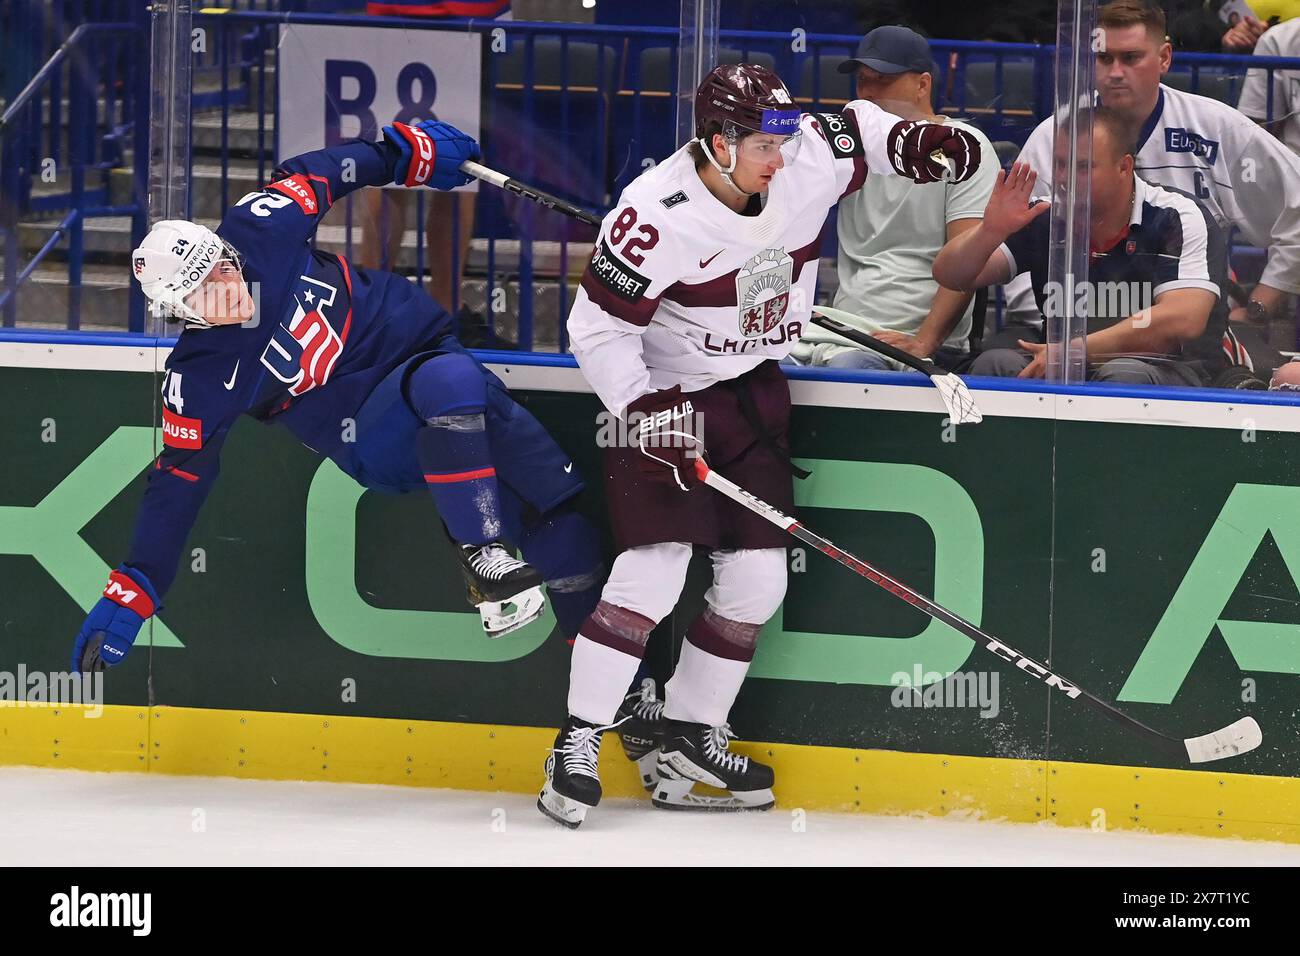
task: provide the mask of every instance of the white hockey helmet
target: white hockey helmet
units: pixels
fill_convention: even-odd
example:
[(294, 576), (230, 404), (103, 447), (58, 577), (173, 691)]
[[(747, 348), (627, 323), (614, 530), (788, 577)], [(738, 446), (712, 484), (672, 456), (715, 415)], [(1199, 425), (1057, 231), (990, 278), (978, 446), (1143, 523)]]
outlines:
[(154, 224), (140, 246), (132, 251), (132, 271), (150, 302), (151, 311), (156, 315), (178, 318), (195, 327), (212, 327), (210, 323), (186, 301), (201, 285), (220, 261), (233, 261), (238, 268), (240, 261), (237, 252), (211, 230), (199, 224), (183, 220), (163, 220)]

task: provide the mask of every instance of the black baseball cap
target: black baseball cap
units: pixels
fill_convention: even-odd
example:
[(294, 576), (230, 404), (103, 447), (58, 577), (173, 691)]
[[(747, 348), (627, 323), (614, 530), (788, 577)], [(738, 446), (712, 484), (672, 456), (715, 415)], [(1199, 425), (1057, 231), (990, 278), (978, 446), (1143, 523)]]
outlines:
[(854, 57), (840, 64), (837, 70), (841, 73), (853, 73), (862, 65), (883, 74), (900, 74), (906, 72), (935, 73), (935, 68), (931, 55), (928, 41), (918, 33), (906, 27), (888, 24), (872, 30), (861, 39)]

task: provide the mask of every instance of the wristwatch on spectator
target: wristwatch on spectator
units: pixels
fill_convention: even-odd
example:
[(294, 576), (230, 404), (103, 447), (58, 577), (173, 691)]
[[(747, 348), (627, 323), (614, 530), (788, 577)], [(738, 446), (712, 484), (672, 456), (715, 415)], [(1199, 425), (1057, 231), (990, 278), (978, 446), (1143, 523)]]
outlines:
[(1247, 317), (1249, 321), (1257, 323), (1262, 323), (1266, 321), (1269, 315), (1270, 311), (1268, 307), (1254, 298), (1247, 301), (1246, 310)]

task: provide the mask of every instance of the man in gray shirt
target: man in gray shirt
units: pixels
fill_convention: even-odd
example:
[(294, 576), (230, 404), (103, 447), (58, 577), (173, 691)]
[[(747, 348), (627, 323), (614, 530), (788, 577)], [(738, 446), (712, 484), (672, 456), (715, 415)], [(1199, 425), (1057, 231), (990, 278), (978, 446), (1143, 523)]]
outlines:
[[(899, 177), (870, 177), (856, 194), (843, 200), (838, 207), (839, 287), (833, 306), (862, 318), (859, 328), (889, 344), (950, 369), (968, 355), (973, 295), (942, 288), (932, 278), (933, 262), (943, 244), (979, 224), (999, 169), (992, 146), (981, 131), (956, 123), (971, 132), (979, 142), (985, 159), (967, 182), (919, 188)], [(856, 56), (840, 66), (842, 72), (856, 71), (857, 95), (904, 119), (942, 123), (955, 122), (933, 112), (932, 93), (935, 70), (926, 39), (902, 26), (884, 26), (869, 32), (860, 43)], [(806, 332), (792, 354), (797, 363), (842, 368), (899, 369), (900, 365), (817, 326)]]

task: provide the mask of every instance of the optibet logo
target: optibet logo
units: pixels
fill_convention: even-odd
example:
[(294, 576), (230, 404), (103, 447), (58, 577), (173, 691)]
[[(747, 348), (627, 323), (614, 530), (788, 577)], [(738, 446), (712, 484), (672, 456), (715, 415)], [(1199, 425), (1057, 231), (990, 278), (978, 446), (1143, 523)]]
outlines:
[(77, 885), (73, 885), (69, 893), (56, 893), (51, 898), (50, 924), (54, 927), (130, 927), (134, 936), (148, 936), (151, 931), (151, 893), (82, 893)]

